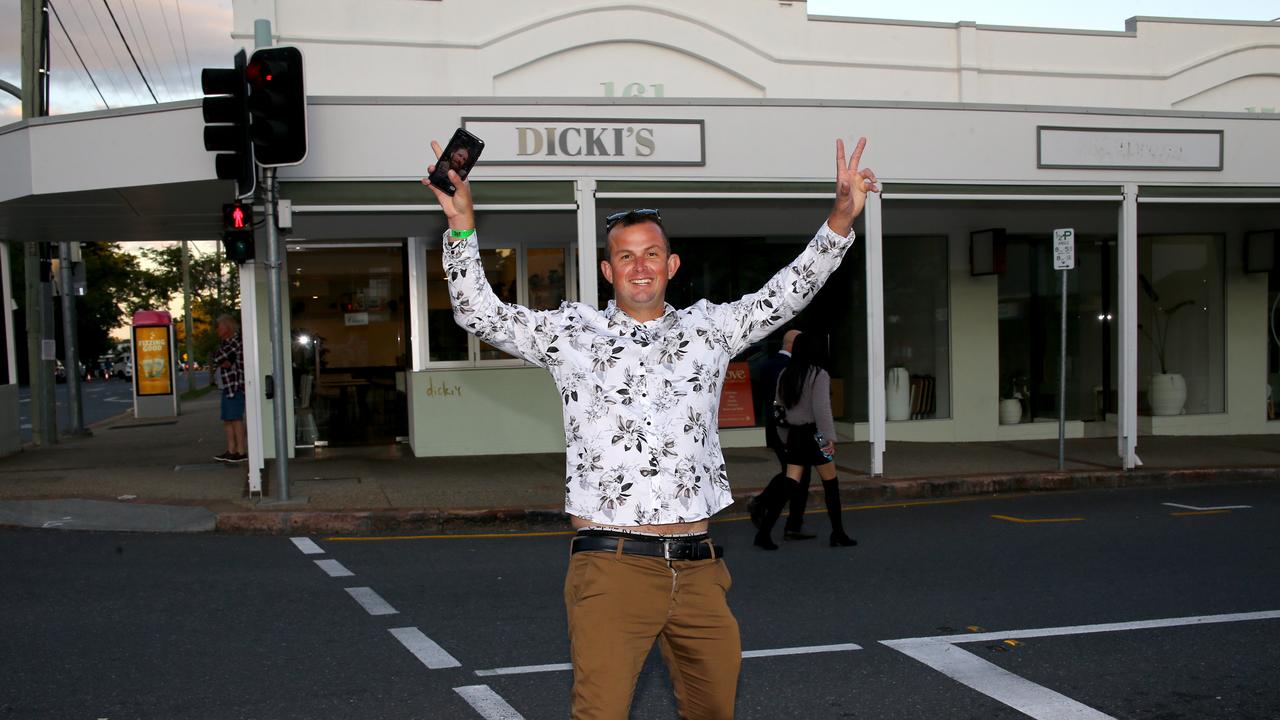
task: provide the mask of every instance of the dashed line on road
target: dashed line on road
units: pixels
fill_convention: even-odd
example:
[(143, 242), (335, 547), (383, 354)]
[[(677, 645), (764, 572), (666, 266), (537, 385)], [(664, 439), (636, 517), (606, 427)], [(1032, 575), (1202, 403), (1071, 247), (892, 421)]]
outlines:
[(291, 540), (300, 551), (305, 554), (322, 554), (325, 552), (309, 538), (305, 537), (292, 537)]
[(389, 628), (390, 633), (394, 636), (416, 657), (429, 669), (438, 669), (460, 667), (461, 663), (439, 645), (424, 634), (416, 627)]
[(522, 716), (494, 691), (486, 685), (455, 687), (454, 691), (459, 694), (462, 698), (486, 720), (524, 720)]
[(1168, 502), (1164, 502), (1163, 505), (1190, 511), (1227, 511), (1239, 509), (1251, 509), (1253, 506), (1245, 505), (1235, 505), (1213, 506), (1200, 507), (1198, 506), (1175, 503)]
[(1159, 619), (1143, 621), (1060, 627), (887, 640), (880, 643), (905, 654), (967, 686), (999, 701), (1037, 720), (1115, 720), (1109, 716), (1047, 688), (1027, 680), (960, 648), (957, 644), (1163, 628), (1222, 623), (1280, 619), (1280, 611), (1255, 612)]
[(349, 570), (338, 561), (334, 559), (323, 559), (313, 561), (331, 577), (347, 577), (354, 576), (354, 573)]
[(344, 589), (371, 615), (376, 616), (398, 614), (398, 611), (380, 596), (371, 587), (352, 587)]

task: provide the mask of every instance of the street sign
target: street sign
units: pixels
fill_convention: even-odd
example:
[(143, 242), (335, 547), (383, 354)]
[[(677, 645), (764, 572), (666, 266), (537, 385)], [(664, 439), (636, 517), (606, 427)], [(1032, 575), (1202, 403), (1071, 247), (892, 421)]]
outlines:
[(1053, 253), (1055, 270), (1069, 270), (1075, 268), (1075, 241), (1074, 230), (1069, 228), (1053, 230)]

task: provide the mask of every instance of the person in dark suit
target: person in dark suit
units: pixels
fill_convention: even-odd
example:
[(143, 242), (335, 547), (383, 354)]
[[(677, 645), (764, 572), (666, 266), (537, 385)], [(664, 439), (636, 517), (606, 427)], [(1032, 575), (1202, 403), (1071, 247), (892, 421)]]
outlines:
[[(762, 407), (765, 419), (766, 445), (775, 452), (779, 462), (779, 473), (786, 473), (786, 462), (783, 454), (784, 444), (779, 436), (772, 408), (778, 377), (789, 362), (794, 342), (800, 331), (793, 329), (784, 332), (781, 350), (768, 358), (760, 365), (758, 397), (763, 399)], [(790, 508), (784, 531), (784, 538), (788, 540), (814, 539), (815, 535), (803, 532), (803, 522), (809, 493), (811, 468), (805, 465), (801, 480), (797, 483), (790, 501)], [(764, 510), (757, 495), (749, 500), (748, 505), (753, 523), (759, 527)]]

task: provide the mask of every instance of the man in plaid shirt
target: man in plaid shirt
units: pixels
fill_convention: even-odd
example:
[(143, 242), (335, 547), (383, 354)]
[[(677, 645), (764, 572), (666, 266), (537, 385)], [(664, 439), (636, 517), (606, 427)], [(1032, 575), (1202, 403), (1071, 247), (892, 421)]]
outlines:
[(245, 421), (245, 392), (243, 347), (237, 321), (231, 316), (223, 314), (216, 320), (216, 330), (221, 342), (211, 358), (221, 391), (221, 416), (226, 434), (227, 452), (213, 457), (220, 462), (238, 463), (247, 461), (247, 435)]

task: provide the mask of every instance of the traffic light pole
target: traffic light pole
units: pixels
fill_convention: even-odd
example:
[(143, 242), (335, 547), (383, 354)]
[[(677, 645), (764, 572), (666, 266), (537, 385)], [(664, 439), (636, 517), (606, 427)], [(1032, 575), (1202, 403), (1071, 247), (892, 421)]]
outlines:
[(280, 239), (276, 219), (277, 184), (275, 167), (265, 167), (263, 171), (263, 191), (265, 223), (267, 234), (267, 274), (269, 331), (271, 342), (271, 363), (273, 383), (273, 412), (275, 444), (275, 466), (277, 501), (282, 503), (290, 500), (288, 484), (288, 413), (285, 378), (283, 324), (282, 320)]

